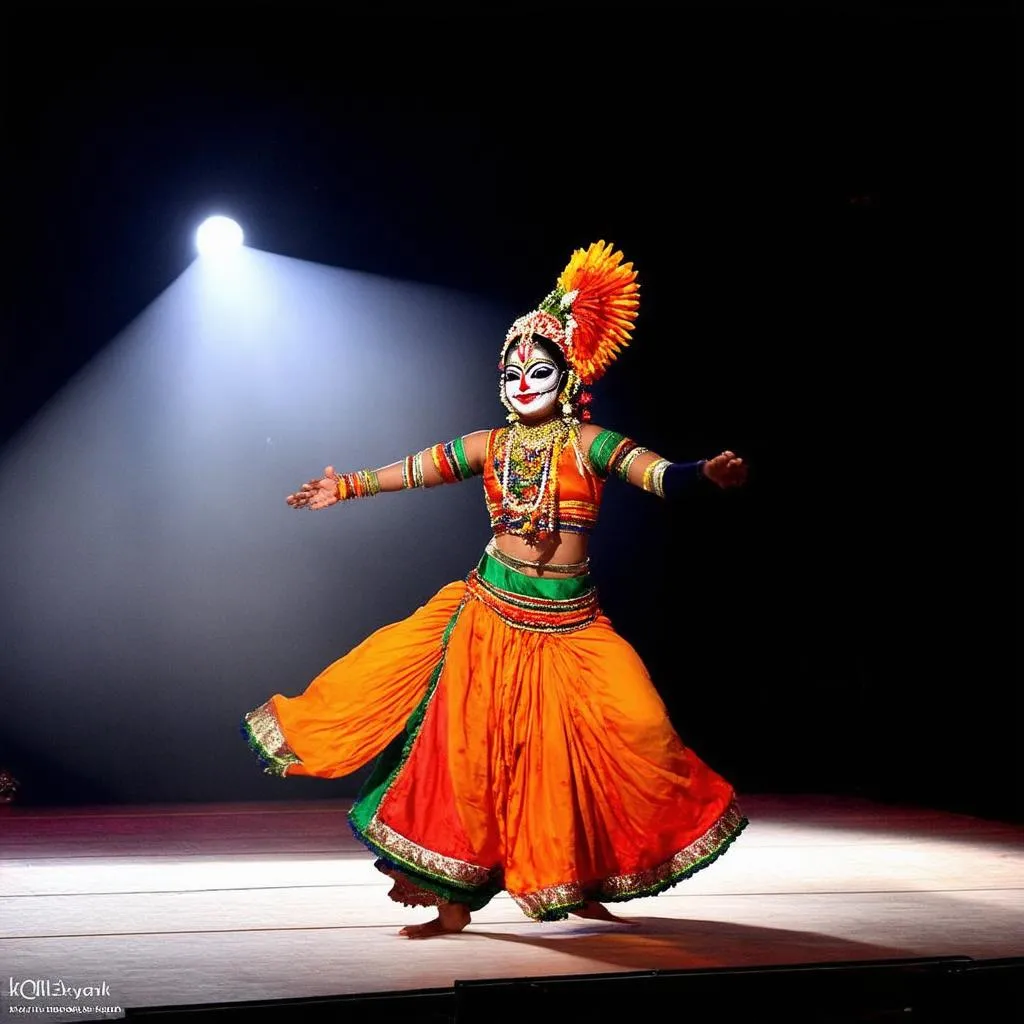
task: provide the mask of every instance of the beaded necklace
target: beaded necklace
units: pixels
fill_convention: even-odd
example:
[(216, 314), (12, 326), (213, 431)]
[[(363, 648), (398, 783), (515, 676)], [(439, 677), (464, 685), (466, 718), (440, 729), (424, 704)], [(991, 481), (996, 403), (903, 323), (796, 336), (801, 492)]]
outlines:
[(557, 532), (558, 527), (557, 504), (558, 465), (561, 454), (567, 443), (572, 445), (579, 461), (578, 426), (560, 418), (535, 426), (514, 422), (507, 430), (501, 469), (502, 513), (507, 522), (516, 524), (515, 528), (508, 531), (532, 539), (539, 535)]

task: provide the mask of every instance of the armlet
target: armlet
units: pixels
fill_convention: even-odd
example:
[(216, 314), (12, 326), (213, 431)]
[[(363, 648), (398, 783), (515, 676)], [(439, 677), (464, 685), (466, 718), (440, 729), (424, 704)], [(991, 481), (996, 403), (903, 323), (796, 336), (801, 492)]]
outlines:
[(649, 450), (638, 445), (631, 439), (611, 430), (603, 430), (594, 439), (589, 449), (588, 458), (596, 473), (603, 478), (615, 474), (624, 480), (628, 480), (629, 469), (636, 458)]

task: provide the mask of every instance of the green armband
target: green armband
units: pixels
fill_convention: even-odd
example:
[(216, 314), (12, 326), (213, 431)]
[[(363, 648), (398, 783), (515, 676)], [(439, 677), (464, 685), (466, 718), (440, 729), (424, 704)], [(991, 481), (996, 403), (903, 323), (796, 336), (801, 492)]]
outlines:
[(614, 473), (624, 480), (628, 480), (628, 472), (635, 459), (648, 450), (639, 446), (632, 440), (619, 433), (609, 430), (603, 430), (595, 438), (589, 450), (588, 458), (598, 475), (605, 478)]
[(594, 439), (588, 451), (588, 459), (599, 476), (604, 477), (608, 475), (610, 461), (616, 449), (626, 438), (619, 433), (609, 430), (602, 430)]

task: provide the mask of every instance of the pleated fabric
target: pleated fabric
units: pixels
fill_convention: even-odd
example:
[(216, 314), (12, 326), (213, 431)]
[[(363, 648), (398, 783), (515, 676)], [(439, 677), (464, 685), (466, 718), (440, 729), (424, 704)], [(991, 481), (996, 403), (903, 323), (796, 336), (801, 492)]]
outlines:
[(243, 718), (243, 732), (270, 774), (337, 778), (377, 760), (348, 818), (355, 833), (378, 857), (378, 867), (397, 880), (392, 896), (412, 905), (455, 901), (477, 910), (504, 889), (531, 919), (556, 920), (589, 900), (622, 901), (657, 893), (713, 862), (747, 825), (732, 787), (681, 741), (640, 657), (600, 610), (591, 578), (542, 579), (515, 572), (486, 554), (466, 580), (448, 584), (408, 618), (379, 630), (322, 672), (299, 697), (274, 696)]

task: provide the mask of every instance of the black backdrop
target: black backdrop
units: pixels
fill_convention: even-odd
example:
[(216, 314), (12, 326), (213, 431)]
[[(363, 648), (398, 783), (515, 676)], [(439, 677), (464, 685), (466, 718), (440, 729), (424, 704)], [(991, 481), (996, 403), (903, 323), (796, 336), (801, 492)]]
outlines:
[[(606, 611), (645, 658), (683, 736), (743, 789), (853, 792), (999, 815), (1019, 815), (1008, 489), (1017, 467), (1006, 447), (1013, 396), (1013, 331), (1006, 309), (1012, 203), (1011, 16), (995, 7), (943, 5), (861, 10), (709, 6), (663, 14), (593, 10), (421, 20), (340, 16), (330, 31), (314, 8), (240, 16), (225, 6), (205, 23), (163, 7), (159, 33), (111, 7), (78, 22), (27, 7), (12, 22), (23, 61), (18, 103), (8, 111), (12, 159), (4, 166), (11, 244), (3, 372), (5, 543), (18, 549), (27, 527), (19, 502), (46, 501), (59, 465), (25, 460), (29, 419), (128, 324), (186, 269), (195, 220), (215, 204), (239, 215), (256, 250), (456, 290), (443, 303), (493, 339), (464, 346), (465, 324), (402, 339), (422, 357), (402, 404), (384, 400), (402, 360), (365, 363), (371, 406), (387, 417), (389, 448), (371, 418), (319, 422), (347, 433), (345, 457), (386, 460), (503, 411), (473, 387), (488, 382), (504, 319), (540, 299), (574, 247), (605, 236), (637, 262), (644, 294), (635, 342), (599, 387), (596, 418), (677, 459), (733, 448), (749, 458), (753, 475), (744, 493), (700, 495), (673, 509), (621, 492), (610, 495), (593, 548)], [(160, 646), (159, 698), (133, 678), (121, 689), (83, 652), (80, 675), (44, 679), (33, 638), (4, 663), (0, 760), (23, 779), (23, 800), (217, 799), (339, 795), (355, 784), (268, 781), (250, 766), (228, 719), (271, 692), (291, 693), (358, 634), (314, 613), (263, 671), (204, 681), (192, 655), (168, 642)], [(477, 501), (443, 497), (415, 572), (384, 571), (358, 593), (358, 629), (387, 621), (469, 566), (456, 538), (481, 532)], [(294, 447), (266, 483), (267, 502), (336, 457), (329, 436), (306, 456)], [(3, 594), (13, 624), (29, 622), (31, 581), (12, 573)], [(148, 741), (129, 744), (131, 771), (116, 757), (95, 757), (99, 736), (136, 734), (143, 720)], [(262, 576), (263, 601), (291, 602), (297, 584), (283, 569)], [(112, 625), (103, 635), (104, 666), (142, 639)], [(277, 402), (275, 430), (309, 419), (303, 395)], [(317, 573), (318, 600), (344, 604), (346, 580)], [(261, 521), (255, 544), (273, 547), (292, 521)], [(249, 424), (225, 428), (215, 446), (243, 452)], [(241, 649), (252, 641), (242, 615), (218, 642)], [(417, 524), (394, 546), (395, 559), (421, 549)], [(31, 516), (34, 545), (62, 523)], [(40, 724), (31, 691), (44, 692), (53, 729)], [(75, 599), (89, 606), (91, 576), (84, 566)], [(212, 547), (225, 525), (212, 516), (201, 529)], [(112, 479), (134, 477), (136, 461), (123, 455)], [(81, 43), (68, 50), (51, 44), (57, 29)], [(182, 684), (187, 702), (166, 697)]]

